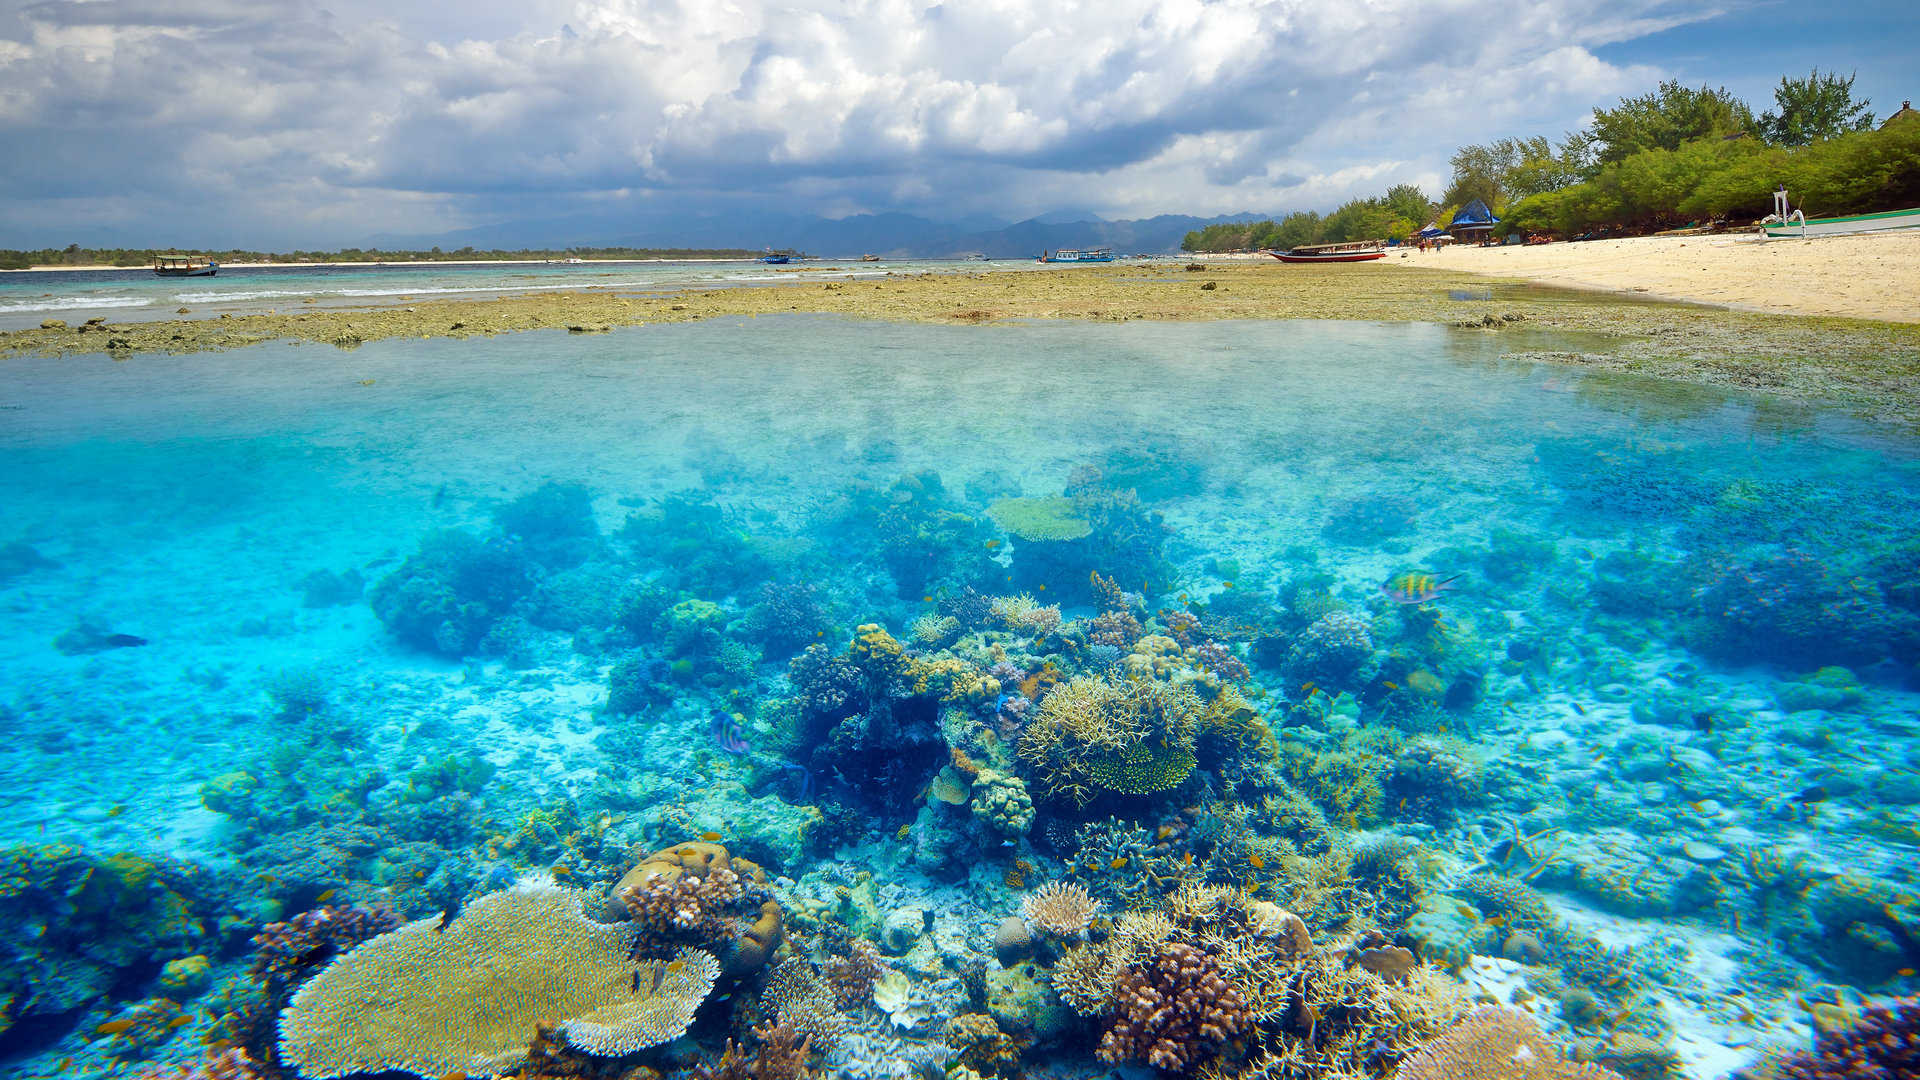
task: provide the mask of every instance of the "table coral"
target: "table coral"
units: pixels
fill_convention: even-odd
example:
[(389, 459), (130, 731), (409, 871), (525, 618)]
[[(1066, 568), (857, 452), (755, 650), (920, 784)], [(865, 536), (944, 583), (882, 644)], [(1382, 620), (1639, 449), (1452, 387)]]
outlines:
[[(583, 1019), (591, 1041), (623, 1052), (677, 1038), (697, 1006), (711, 988), (715, 964), (677, 957), (680, 966), (637, 964), (630, 957), (636, 926), (592, 922), (584, 916), (584, 893), (531, 880), (473, 901), (459, 916), (426, 918), (379, 936), (345, 954), (297, 990), (280, 1021), (280, 1057), (310, 1080), (326, 1080), (358, 1072), (403, 1071), (427, 1077), (500, 1074), (526, 1060), (528, 1038), (538, 1021)], [(636, 1005), (636, 998), (674, 997), (656, 1006)]]
[(1400, 1063), (1394, 1080), (1621, 1080), (1618, 1074), (1598, 1065), (1568, 1060), (1555, 1045), (1546, 1040), (1529, 1014), (1504, 1007), (1483, 1007), (1470, 1012), (1452, 1028)]

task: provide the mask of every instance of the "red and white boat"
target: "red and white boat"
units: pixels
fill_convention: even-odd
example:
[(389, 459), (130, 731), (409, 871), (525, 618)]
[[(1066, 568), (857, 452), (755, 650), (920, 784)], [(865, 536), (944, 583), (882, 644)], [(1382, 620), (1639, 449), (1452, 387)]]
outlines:
[(1271, 251), (1267, 253), (1283, 262), (1292, 263), (1337, 263), (1369, 261), (1384, 258), (1385, 248), (1380, 241), (1358, 241), (1354, 242), (1300, 246), (1286, 251)]

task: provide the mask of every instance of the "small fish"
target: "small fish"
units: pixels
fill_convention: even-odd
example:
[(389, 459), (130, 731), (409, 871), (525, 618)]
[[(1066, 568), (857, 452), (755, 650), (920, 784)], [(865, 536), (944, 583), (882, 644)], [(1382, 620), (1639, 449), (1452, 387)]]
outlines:
[(1044, 583), (1040, 583), (1037, 587), (1037, 591), (1044, 591), (1047, 589), (1047, 585)]
[(638, 994), (640, 975), (639, 969), (635, 969), (631, 974), (631, 984), (630, 993)]
[(1318, 688), (1316, 684), (1311, 682), (1302, 683), (1301, 690), (1303, 694), (1310, 697), (1314, 693), (1318, 692)]
[(1115, 857), (1110, 864), (1110, 869), (1117, 870), (1124, 868), (1128, 862), (1127, 857)]
[(364, 379), (359, 381), (359, 385), (364, 387), (374, 385), (376, 380), (372, 379)]
[(1587, 709), (1577, 701), (1571, 701), (1571, 706), (1576, 713), (1583, 717), (1587, 716)]
[(1457, 574), (1440, 579), (1429, 573), (1411, 572), (1395, 576), (1381, 586), (1381, 591), (1396, 602), (1405, 605), (1414, 605), (1427, 603), (1452, 587), (1452, 583), (1462, 575)]
[(175, 1017), (167, 1023), (167, 1027), (176, 1029), (192, 1022), (192, 1015), (181, 1015)]
[(96, 1035), (115, 1035), (125, 1032), (134, 1026), (135, 1021), (129, 1017), (101, 1023), (96, 1029)]
[(1397, 810), (1405, 810), (1410, 798), (1404, 797), (1398, 802)]
[(1693, 727), (1702, 732), (1712, 734), (1714, 723), (1716, 718), (1714, 713), (1710, 710), (1695, 712), (1692, 716)]
[(1495, 916), (1484, 921), (1485, 926), (1497, 928), (1504, 925), (1507, 921), (1507, 916)]
[(315, 903), (324, 903), (332, 899), (337, 893), (337, 889), (328, 889), (315, 897)]
[(557, 864), (550, 868), (550, 873), (557, 878), (562, 878), (570, 876), (572, 872), (571, 868), (563, 864)]
[(995, 550), (999, 545), (999, 539), (988, 539), (985, 543), (986, 550)]
[(1191, 851), (1184, 853), (1181, 861), (1183, 866), (1191, 866), (1194, 860), (1194, 855)]
[(1907, 978), (1916, 975), (1916, 969), (1912, 968), (1904, 968), (1899, 970), (1895, 973), (1900, 977)]
[(1790, 801), (1804, 805), (1813, 804), (1825, 801), (1831, 797), (1831, 792), (1823, 786), (1815, 785), (1800, 792), (1791, 797)]
[(113, 633), (100, 640), (105, 648), (128, 648), (145, 646), (149, 644), (148, 639), (125, 633)]
[(107, 817), (117, 817), (123, 814), (127, 808), (125, 803), (118, 803), (109, 807), (106, 811)]
[(930, 595), (923, 595), (922, 600), (923, 603), (931, 603), (934, 598)]
[(701, 834), (700, 839), (706, 842), (717, 842), (724, 838), (720, 833), (710, 831)]
[(1249, 854), (1247, 858), (1248, 863), (1256, 869), (1262, 869), (1265, 865), (1265, 861), (1259, 854)]
[(684, 962), (676, 959), (668, 963), (665, 968), (665, 971), (670, 974), (679, 972), (685, 967)]
[(1169, 825), (1161, 825), (1157, 831), (1157, 838), (1163, 840), (1173, 835), (1174, 831), (1173, 827)]
[(1383, 681), (1383, 685), (1391, 691), (1396, 691), (1400, 689), (1399, 685), (1391, 681)]
[(1232, 589), (1236, 587), (1235, 583), (1231, 581), (1222, 581), (1222, 587), (1226, 589)]

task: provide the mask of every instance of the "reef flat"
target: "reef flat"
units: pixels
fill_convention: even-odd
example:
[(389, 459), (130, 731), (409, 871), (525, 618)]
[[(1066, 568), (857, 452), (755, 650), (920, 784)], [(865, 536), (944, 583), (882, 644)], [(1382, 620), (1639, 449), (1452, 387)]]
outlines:
[(350, 348), (381, 339), (467, 337), (543, 329), (585, 332), (704, 319), (801, 312), (917, 322), (992, 323), (1015, 320), (1158, 321), (1323, 319), (1468, 325), (1490, 333), (1537, 329), (1582, 335), (1578, 347), (1511, 345), (1515, 358), (1631, 372), (1838, 404), (1859, 415), (1908, 427), (1920, 424), (1920, 325), (1768, 314), (1547, 290), (1458, 270), (1396, 266), (1283, 267), (1267, 262), (1218, 260), (1187, 265), (1161, 262), (1006, 273), (926, 273), (867, 280), (654, 293), (612, 290), (551, 292), (492, 299), (450, 299), (353, 308), (316, 308), (137, 323), (64, 324), (0, 334), (0, 356), (109, 354), (122, 360), (147, 352), (192, 352), (291, 339)]

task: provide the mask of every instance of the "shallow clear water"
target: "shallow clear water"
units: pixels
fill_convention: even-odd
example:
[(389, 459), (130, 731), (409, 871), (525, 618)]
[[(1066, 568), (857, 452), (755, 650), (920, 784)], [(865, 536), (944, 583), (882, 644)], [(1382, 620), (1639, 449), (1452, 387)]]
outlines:
[[(290, 672), (325, 687), (320, 714), (381, 778), (349, 801), (377, 805), (446, 754), (482, 754), (499, 770), (473, 795), (478, 832), (409, 836), (395, 818), (372, 819), (419, 850), (522, 870), (579, 853), (516, 856), (491, 846), (530, 810), (648, 774), (691, 791), (752, 762), (756, 796), (801, 801), (769, 731), (740, 761), (715, 749), (708, 716), (780, 698), (797, 642), (751, 631), (762, 583), (812, 582), (834, 598), (828, 646), (871, 622), (910, 642), (909, 621), (949, 602), (954, 564), (1087, 618), (1084, 574), (1047, 581), (983, 514), (1003, 497), (1057, 496), (1089, 464), (1165, 518), (1164, 571), (1139, 614), (1185, 609), (1273, 628), (1226, 642), (1252, 666), (1247, 686), (1275, 731), (1340, 729), (1307, 707), (1350, 691), (1366, 724), (1440, 737), (1499, 783), (1437, 810), (1416, 789), (1346, 827), (1404, 832), (1467, 870), (1486, 862), (1542, 887), (1568, 922), (1601, 943), (1685, 956), (1661, 977), (1639, 972), (1690, 1075), (1714, 1076), (1775, 1041), (1804, 1040), (1792, 996), (1824, 982), (1884, 993), (1902, 987), (1920, 771), (1912, 625), (1920, 599), (1920, 457), (1913, 446), (1812, 406), (1504, 358), (1563, 340), (1418, 325), (1254, 323), (925, 327), (789, 316), (484, 340), (383, 341), (349, 351), (283, 344), (205, 355), (10, 361), (0, 400), (0, 686), (0, 841), (177, 856), (234, 873), (223, 904), (272, 896), (260, 919), (315, 902), (253, 857), (266, 842), (204, 786), (315, 737), (288, 704)], [(502, 507), (546, 484), (584, 485), (603, 533), (685, 491), (694, 500), (613, 543), (608, 581), (656, 580), (725, 611), (725, 635), (761, 653), (754, 671), (661, 677), (639, 719), (608, 714), (608, 669), (631, 654), (673, 663), (672, 633), (642, 629), (636, 638), (536, 615), (510, 647), (424, 649), (397, 639), (368, 601), (436, 529), (490, 530)], [(892, 851), (895, 826), (927, 827), (911, 792), (836, 791), (824, 773), (805, 794), (870, 814), (872, 835), (844, 856), (888, 867), (896, 898), (954, 918), (977, 951), (1017, 895), (996, 883), (1015, 853), (1049, 871), (1060, 852), (1038, 838), (980, 852), (968, 886)], [(1301, 678), (1285, 619), (1322, 588), (1327, 602), (1374, 618), (1378, 664), (1413, 651), (1413, 611), (1436, 612), (1460, 645), (1422, 661), (1453, 682), (1442, 705), (1415, 708), (1389, 675)], [(1803, 855), (1880, 888), (1898, 919), (1756, 909), (1757, 877), (1730, 874), (1710, 899), (1680, 900), (1690, 859), (1705, 878), (1757, 851)], [(86, 1032), (149, 992), (139, 963), (115, 990), (23, 1025), (0, 1048), (29, 1073), (75, 1053), (92, 1070), (117, 1052)], [(675, 822), (743, 837), (776, 825), (653, 808), (637, 812), (628, 843), (676, 842)], [(970, 524), (895, 544), (888, 504), (962, 515)], [(1382, 596), (1382, 583), (1408, 571), (1458, 578), (1421, 606)], [(1661, 898), (1612, 887), (1611, 869), (1657, 853)], [(727, 526), (674, 540), (676, 512), (717, 504)], [(1560, 855), (1514, 864), (1514, 833), (1555, 833)], [(396, 894), (358, 862), (338, 889), (359, 902)], [(774, 868), (803, 881), (837, 859), (816, 849)], [(349, 596), (315, 600), (314, 574), (356, 577)], [(183, 1059), (192, 1048), (177, 1040), (121, 1056)], [(1746, 986), (1760, 1015), (1740, 1018), (1723, 995)], [(1150, 825), (1166, 808), (1124, 805)], [(1822, 943), (1879, 934), (1858, 949)]]

